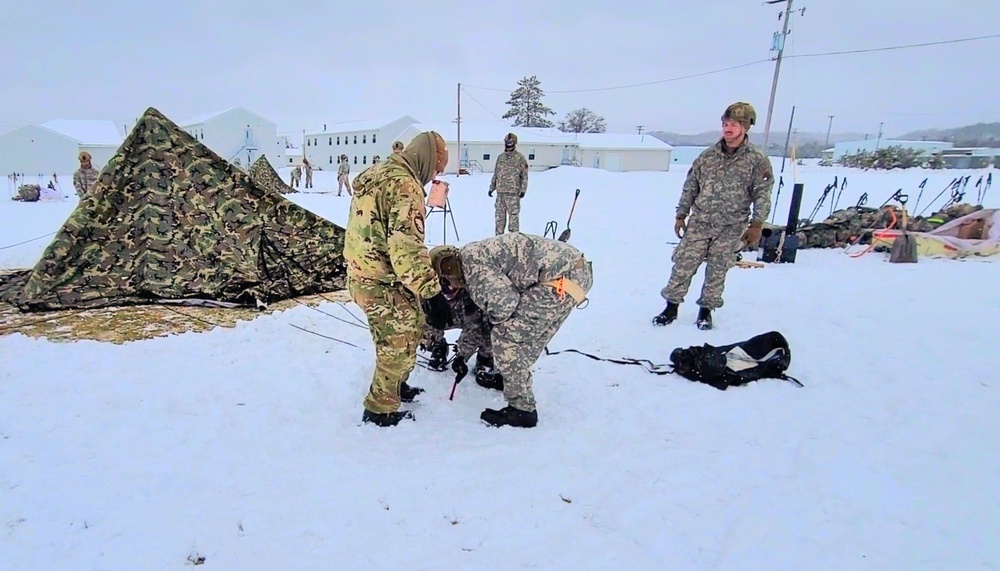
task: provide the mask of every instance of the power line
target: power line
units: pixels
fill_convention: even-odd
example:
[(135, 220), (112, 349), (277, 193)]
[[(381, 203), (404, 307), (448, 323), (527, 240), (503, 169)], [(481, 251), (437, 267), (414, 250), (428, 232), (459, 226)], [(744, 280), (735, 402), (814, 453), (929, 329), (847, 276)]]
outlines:
[[(546, 91), (546, 94), (566, 94), (590, 92), (609, 91), (642, 87), (691, 79), (735, 70), (771, 62), (771, 59), (762, 59), (737, 65), (694, 74), (652, 81), (630, 84), (604, 87), (564, 90), (554, 90)], [(822, 57), (888, 51), (976, 41), (1000, 38), (1000, 34), (987, 35), (930, 42), (850, 50), (784, 55), (784, 59)], [(463, 83), (463, 92), (465, 87), (482, 90), (509, 93), (511, 89), (505, 89), (472, 85)]]

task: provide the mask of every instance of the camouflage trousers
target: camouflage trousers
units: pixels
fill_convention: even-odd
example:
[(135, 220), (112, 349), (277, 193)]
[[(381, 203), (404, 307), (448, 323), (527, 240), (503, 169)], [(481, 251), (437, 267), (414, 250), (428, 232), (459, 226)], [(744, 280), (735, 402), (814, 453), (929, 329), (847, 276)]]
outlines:
[(375, 349), (375, 369), (369, 392), (363, 403), (365, 409), (375, 413), (385, 413), (397, 411), (401, 403), (399, 393), (401, 383), (407, 380), (416, 364), (417, 347), (419, 343), (425, 319), (422, 310), (413, 295), (400, 286), (390, 286), (370, 281), (353, 279), (349, 276), (347, 286), (352, 298), (365, 312)]
[(313, 188), (312, 175), (311, 173), (306, 173), (305, 180), (305, 188)]
[[(422, 342), (425, 346), (431, 347), (442, 343), (446, 343), (445, 330), (461, 328), (461, 332), (456, 343), (456, 355), (468, 360), (474, 352), (482, 359), (493, 358), (493, 348), (491, 340), (491, 328), (489, 322), (480, 315), (461, 317), (448, 323), (444, 329), (437, 329), (429, 325), (425, 326)], [(475, 323), (468, 323), (478, 317)]]
[[(531, 411), (536, 410), (536, 403), (532, 388), (531, 368), (541, 355), (545, 347), (561, 327), (578, 303), (568, 294), (560, 298), (552, 287), (537, 285), (526, 290), (521, 296), (516, 310), (508, 320), (493, 326), (492, 337), (496, 371), (503, 376), (504, 396), (509, 405), (520, 410)], [(582, 268), (574, 269), (567, 277), (578, 284), (585, 292), (589, 292), (593, 283), (592, 267), (589, 262)]]
[(706, 263), (705, 278), (700, 297), (696, 304), (710, 310), (721, 308), (724, 303), (722, 298), (726, 276), (730, 268), (735, 265), (736, 257), (746, 226), (740, 224), (718, 228), (694, 226), (688, 229), (672, 256), (673, 266), (668, 285), (661, 290), (661, 296), (670, 303), (681, 304), (689, 289), (692, 278), (701, 264)]
[(504, 233), (505, 225), (508, 232), (519, 232), (519, 226), (520, 204), (521, 199), (519, 194), (497, 193), (495, 207), (495, 234), (500, 235)]
[(342, 190), (346, 187), (349, 195), (353, 193), (353, 189), (352, 189), (348, 175), (344, 174), (338, 175), (338, 196), (342, 195)]
[(293, 188), (298, 188), (300, 185), (300, 177), (297, 177), (293, 175), (291, 178), (291, 182), (290, 186)]

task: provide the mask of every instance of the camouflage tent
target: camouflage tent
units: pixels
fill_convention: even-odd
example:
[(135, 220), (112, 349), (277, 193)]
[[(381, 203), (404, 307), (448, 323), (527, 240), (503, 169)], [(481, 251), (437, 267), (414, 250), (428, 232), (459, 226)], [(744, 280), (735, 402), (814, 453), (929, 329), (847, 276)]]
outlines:
[(0, 300), (16, 305), (23, 311), (94, 307), (163, 302), (202, 303), (206, 300), (252, 305), (301, 295), (343, 289), (346, 271), (343, 256), (344, 229), (270, 191), (256, 186), (247, 174), (228, 163), (154, 109), (148, 109), (103, 171), (93, 189), (80, 202), (33, 269), (5, 277), (0, 286)]
[(263, 154), (251, 166), (249, 170), (249, 175), (251, 179), (259, 188), (281, 194), (297, 193), (299, 192), (282, 181), (280, 177)]

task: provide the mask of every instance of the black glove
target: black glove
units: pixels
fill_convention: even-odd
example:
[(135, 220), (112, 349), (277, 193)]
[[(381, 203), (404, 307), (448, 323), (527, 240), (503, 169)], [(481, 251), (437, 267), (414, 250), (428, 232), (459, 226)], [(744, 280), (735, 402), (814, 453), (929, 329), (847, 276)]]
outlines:
[(456, 374), (456, 378), (459, 379), (463, 377), (468, 374), (469, 370), (466, 359), (460, 355), (456, 355), (452, 363), (452, 369)]
[(494, 189), (493, 191), (492, 189), (488, 191), (488, 196), (492, 197), (494, 194)]
[(522, 192), (520, 193), (519, 194), (519, 198), (522, 198), (526, 195), (524, 194), (526, 193)]
[(442, 292), (430, 298), (422, 300), (421, 305), (426, 316), (426, 323), (430, 326), (436, 329), (443, 330), (447, 325), (450, 314), (450, 307)]

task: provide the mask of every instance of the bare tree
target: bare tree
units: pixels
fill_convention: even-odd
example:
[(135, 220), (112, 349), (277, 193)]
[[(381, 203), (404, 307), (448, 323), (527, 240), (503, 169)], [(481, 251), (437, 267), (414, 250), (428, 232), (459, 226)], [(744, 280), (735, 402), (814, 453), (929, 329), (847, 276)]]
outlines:
[(513, 126), (532, 127), (552, 127), (553, 123), (544, 117), (556, 113), (542, 103), (544, 93), (540, 87), (540, 82), (535, 75), (518, 81), (518, 88), (512, 92), (507, 104), (509, 108), (508, 112), (502, 116), (506, 119), (514, 118)]
[(587, 108), (579, 108), (566, 114), (565, 118), (559, 125), (559, 129), (564, 132), (583, 133), (602, 133), (606, 131), (605, 123), (603, 118)]

